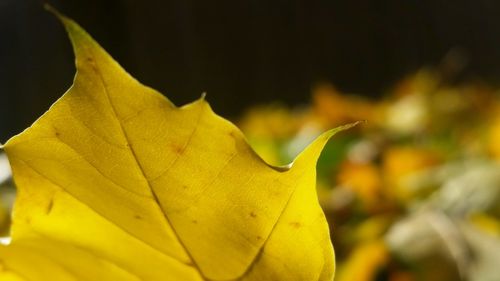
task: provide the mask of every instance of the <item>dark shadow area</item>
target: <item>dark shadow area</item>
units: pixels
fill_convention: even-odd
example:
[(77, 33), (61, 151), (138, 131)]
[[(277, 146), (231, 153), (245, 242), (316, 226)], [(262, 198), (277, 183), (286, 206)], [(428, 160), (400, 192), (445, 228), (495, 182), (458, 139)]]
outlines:
[[(500, 75), (500, 2), (489, 0), (468, 1), (464, 0), (450, 1), (437, 0), (413, 1), (328, 1), (324, 0), (308, 1), (170, 1), (94, 0), (74, 1), (50, 1), (52, 5), (78, 22), (134, 76), (142, 82), (162, 92), (178, 105), (194, 100), (205, 92), (215, 111), (226, 117), (239, 116), (245, 108), (255, 104), (279, 100), (287, 104), (295, 104), (309, 101), (310, 87), (318, 81), (330, 81), (343, 91), (354, 92), (375, 97), (380, 95), (397, 80), (423, 66), (438, 64), (450, 50), (459, 50), (465, 66), (455, 77), (456, 81), (481, 78), (496, 84)], [(0, 141), (4, 141), (30, 124), (41, 114), (70, 86), (74, 72), (73, 57), (68, 40), (61, 26), (53, 16), (45, 12), (40, 1), (2, 0), (0, 6)]]

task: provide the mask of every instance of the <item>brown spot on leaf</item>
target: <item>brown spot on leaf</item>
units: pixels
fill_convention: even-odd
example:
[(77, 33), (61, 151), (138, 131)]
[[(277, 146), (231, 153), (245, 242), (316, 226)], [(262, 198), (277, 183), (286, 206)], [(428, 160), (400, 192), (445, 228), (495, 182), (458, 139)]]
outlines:
[(256, 238), (256, 239), (260, 241), (261, 239), (262, 241), (262, 237), (258, 235)]
[(170, 146), (174, 153), (175, 152), (177, 154), (183, 154), (184, 150), (184, 147), (181, 146), (176, 144), (171, 144)]
[(288, 224), (292, 227), (297, 229), (301, 227), (302, 226), (300, 222), (291, 222)]
[(55, 137), (59, 138), (59, 137), (61, 134), (59, 130), (56, 126), (52, 126), (52, 127)]
[(134, 218), (138, 220), (142, 220), (143, 219), (142, 216), (141, 216), (137, 214), (133, 216), (135, 217)]
[(252, 218), (256, 218), (257, 216), (257, 214), (256, 213), (252, 211), (251, 213), (250, 211), (250, 215)]
[(51, 198), (47, 206), (45, 211), (46, 215), (49, 215), (53, 208), (54, 203), (53, 198)]
[(87, 62), (91, 67), (94, 71), (98, 72), (95, 62), (92, 58), (88, 57), (86, 59)]
[(89, 57), (86, 59), (88, 64), (97, 72), (98, 71), (97, 68), (96, 62), (93, 58)]
[(194, 219), (190, 221), (194, 224), (197, 224), (198, 222), (198, 221)]

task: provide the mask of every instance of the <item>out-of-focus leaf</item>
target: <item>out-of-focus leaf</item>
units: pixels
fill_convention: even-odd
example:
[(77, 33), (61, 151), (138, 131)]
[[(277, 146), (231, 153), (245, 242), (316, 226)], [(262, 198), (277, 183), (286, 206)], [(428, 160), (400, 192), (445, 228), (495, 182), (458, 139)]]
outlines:
[(465, 166), (461, 173), (448, 179), (432, 199), (433, 205), (437, 208), (444, 210), (450, 214), (462, 216), (466, 214), (484, 211), (490, 212), (500, 217), (500, 164), (489, 162), (474, 162), (474, 164)]
[(328, 127), (336, 126), (350, 122), (354, 122), (362, 120), (371, 120), (372, 118), (374, 109), (373, 104), (359, 97), (342, 95), (330, 84), (323, 83), (318, 85), (317, 85), (313, 92), (313, 104), (314, 112), (320, 123), (322, 123)]
[(1, 153), (0, 154), (0, 185), (6, 182), (11, 176), (11, 172), (7, 157), (5, 154)]
[(382, 183), (381, 174), (377, 166), (371, 163), (354, 163), (347, 161), (341, 165), (337, 178), (337, 182), (338, 184), (351, 189), (357, 194), (362, 201), (363, 206), (370, 208), (377, 204), (381, 197), (382, 191)]
[(471, 260), (466, 243), (456, 222), (445, 214), (439, 211), (421, 211), (406, 217), (393, 225), (385, 236), (385, 240), (392, 253), (408, 263), (421, 265), (425, 270), (421, 275), (422, 280), (448, 281), (459, 280), (464, 277)]
[(433, 166), (439, 163), (439, 157), (437, 153), (429, 149), (406, 146), (394, 146), (389, 148), (384, 152), (383, 159), (383, 175), (387, 185), (386, 187), (387, 193), (397, 198), (404, 200), (410, 199), (412, 195), (412, 191), (407, 188), (408, 186), (405, 181), (409, 176), (417, 172)]
[(467, 280), (474, 281), (497, 281), (499, 277), (498, 270), (498, 263), (500, 260), (500, 238), (490, 235), (469, 224), (465, 223), (460, 226), (470, 247), (474, 258), (474, 263), (467, 269)]
[(360, 245), (356, 248), (343, 266), (339, 268), (338, 276), (336, 278), (337, 281), (369, 281), (374, 280), (378, 270), (388, 262), (389, 254), (386, 245), (381, 241), (371, 241)]

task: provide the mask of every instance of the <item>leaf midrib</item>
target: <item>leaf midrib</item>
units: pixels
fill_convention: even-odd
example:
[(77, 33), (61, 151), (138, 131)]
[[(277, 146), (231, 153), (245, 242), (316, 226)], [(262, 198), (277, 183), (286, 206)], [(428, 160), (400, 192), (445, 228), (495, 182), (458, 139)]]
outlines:
[[(116, 119), (120, 129), (132, 155), (141, 173), (151, 192), (153, 199), (163, 215), (167, 223), (176, 237), (179, 243), (186, 253), (190, 259), (194, 267), (196, 268), (200, 275), (204, 280), (208, 280), (203, 274), (200, 268), (187, 248), (180, 237), (162, 206), (157, 195), (146, 174), (142, 165), (139, 160), (128, 135), (118, 115), (115, 107), (109, 94), (108, 87), (100, 71), (97, 66), (91, 64), (93, 70), (95, 71), (101, 82), (107, 99), (109, 103), (111, 110)], [(184, 146), (184, 149), (188, 145), (192, 138), (198, 126), (199, 125), (195, 125), (194, 129)], [(94, 61), (95, 61), (95, 57), (90, 49), (87, 50)], [(177, 155), (170, 167), (179, 159), (179, 156)], [(200, 110), (198, 121), (200, 120), (203, 110)]]
[[(97, 66), (92, 64), (92, 69), (94, 70), (102, 84), (104, 91), (112, 112), (117, 121), (123, 136), (137, 165), (137, 166), (149, 188), (151, 191), (152, 197), (172, 231), (176, 237), (179, 243), (190, 259), (194, 268), (197, 270), (203, 280), (208, 281), (212, 280), (205, 276), (182, 240), (180, 235), (177, 232), (164, 209), (163, 209), (158, 197), (140, 162), (127, 133), (118, 115), (115, 107), (109, 94), (109, 90), (102, 74)], [(284, 207), (281, 211), (275, 223), (274, 223), (268, 236), (258, 251), (256, 255), (246, 269), (240, 276), (233, 280), (240, 280), (246, 276), (252, 269), (261, 255), (265, 246), (288, 206), (291, 199), (297, 188), (295, 187), (286, 202)], [(199, 126), (203, 112), (204, 107), (201, 107), (196, 124), (192, 132), (183, 147), (185, 149), (189, 144), (193, 138), (195, 133)], [(165, 171), (167, 171), (177, 162), (180, 157), (178, 154), (173, 161)], [(95, 62), (95, 57), (90, 49), (86, 50)]]

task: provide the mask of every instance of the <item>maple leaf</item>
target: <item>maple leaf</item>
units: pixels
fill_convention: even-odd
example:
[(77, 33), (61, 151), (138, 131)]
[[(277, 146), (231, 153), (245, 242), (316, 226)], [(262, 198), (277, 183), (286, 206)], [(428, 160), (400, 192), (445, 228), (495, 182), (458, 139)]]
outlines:
[(240, 130), (231, 123), (215, 114), (203, 98), (182, 107), (176, 107), (160, 93), (139, 83), (124, 70), (76, 23), (54, 11), (67, 29), (75, 52), (77, 72), (72, 87), (41, 117), (28, 129), (8, 141), (4, 147), (12, 167), (18, 193), (14, 208), (11, 245), (0, 247), (0, 280), (293, 280), (332, 280), (334, 272), (334, 257), (327, 223), (318, 202), (315, 187), (315, 163), (324, 145), (332, 135), (346, 127), (337, 128), (323, 134), (301, 153), (289, 167), (274, 167), (265, 163), (249, 146)]

